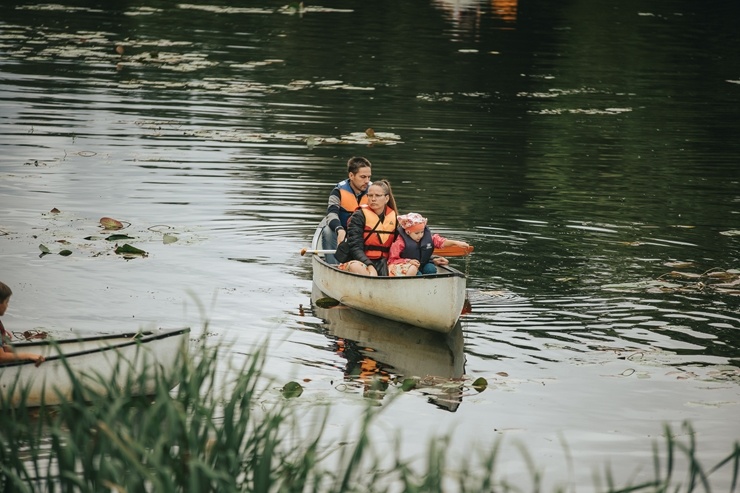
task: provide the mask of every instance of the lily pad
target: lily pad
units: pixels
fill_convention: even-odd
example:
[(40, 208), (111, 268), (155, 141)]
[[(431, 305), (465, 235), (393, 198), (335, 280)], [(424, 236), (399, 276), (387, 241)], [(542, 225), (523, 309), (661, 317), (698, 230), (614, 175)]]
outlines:
[(100, 219), (100, 223), (105, 229), (110, 230), (117, 230), (123, 228), (123, 223), (115, 219), (108, 217), (103, 217)]
[(303, 393), (303, 388), (300, 383), (293, 381), (289, 381), (291, 382), (286, 383), (281, 390), (282, 393), (285, 398), (291, 398), (298, 397)]
[(141, 256), (145, 257), (149, 254), (147, 252), (132, 246), (128, 244), (121, 245), (123, 246), (118, 246), (115, 250), (115, 254), (132, 255)]
[(406, 392), (416, 388), (417, 385), (419, 381), (418, 378), (407, 378), (403, 380), (401, 387), (402, 391)]
[(334, 307), (340, 304), (340, 302), (335, 299), (328, 297), (318, 299), (315, 303), (316, 305), (317, 306), (321, 308), (329, 308)]
[(487, 380), (483, 377), (479, 377), (472, 383), (472, 387), (479, 393), (483, 391), (487, 388), (488, 384)]

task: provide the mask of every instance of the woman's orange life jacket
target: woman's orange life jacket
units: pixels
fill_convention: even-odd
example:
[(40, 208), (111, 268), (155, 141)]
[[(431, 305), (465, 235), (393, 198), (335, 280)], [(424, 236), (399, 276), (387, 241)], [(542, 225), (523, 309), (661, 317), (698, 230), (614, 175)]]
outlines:
[(384, 257), (388, 258), (391, 246), (396, 237), (397, 220), (395, 211), (391, 208), (386, 206), (384, 218), (381, 223), (379, 216), (366, 205), (362, 205), (361, 208), (365, 217), (364, 236), (364, 248), (366, 256), (373, 261)]

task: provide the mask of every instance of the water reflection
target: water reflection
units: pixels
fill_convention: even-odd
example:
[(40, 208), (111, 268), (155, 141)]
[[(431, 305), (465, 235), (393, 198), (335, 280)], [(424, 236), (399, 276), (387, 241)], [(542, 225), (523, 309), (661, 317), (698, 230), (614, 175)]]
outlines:
[(323, 308), (317, 301), (326, 297), (314, 284), (312, 292), (312, 311), (315, 316), (325, 321), (316, 328), (325, 332), (330, 341), (330, 349), (347, 361), (343, 369), (345, 384), (361, 387), (365, 396), (383, 399), (383, 391), (391, 381), (397, 384), (404, 379), (415, 377), (420, 379), (416, 390), (426, 396), (429, 402), (442, 409), (455, 412), (462, 401), (463, 389), (461, 380), (465, 373), (464, 339), (461, 322), (447, 335), (380, 318), (340, 305)]
[(484, 16), (490, 15), (494, 21), (498, 21), (508, 25), (511, 29), (517, 21), (518, 5), (518, 0), (484, 0), (434, 0), (433, 5), (444, 12), (446, 19), (454, 26), (453, 37), (461, 36), (467, 33), (477, 33), (481, 28), (481, 21)]

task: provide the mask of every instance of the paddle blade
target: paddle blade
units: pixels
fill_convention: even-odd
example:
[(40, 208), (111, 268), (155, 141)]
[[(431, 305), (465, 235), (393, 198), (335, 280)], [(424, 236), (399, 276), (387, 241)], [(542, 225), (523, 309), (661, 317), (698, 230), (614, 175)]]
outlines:
[(434, 250), (434, 254), (439, 256), (448, 257), (454, 257), (465, 256), (473, 252), (474, 248), (471, 244), (466, 247), (463, 247), (454, 245), (449, 247), (439, 248)]

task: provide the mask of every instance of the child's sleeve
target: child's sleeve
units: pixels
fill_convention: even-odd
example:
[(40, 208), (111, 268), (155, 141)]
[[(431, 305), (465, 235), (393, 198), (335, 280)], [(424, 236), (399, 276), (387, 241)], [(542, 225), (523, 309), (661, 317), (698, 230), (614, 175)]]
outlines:
[(403, 263), (405, 260), (400, 257), (402, 251), (405, 245), (403, 238), (399, 236), (393, 243), (390, 249), (388, 263), (390, 265), (399, 263)]
[(436, 248), (442, 248), (444, 244), (447, 240), (446, 238), (436, 233), (432, 235), (432, 241), (435, 249)]

